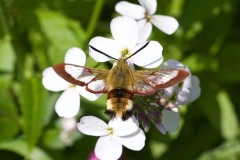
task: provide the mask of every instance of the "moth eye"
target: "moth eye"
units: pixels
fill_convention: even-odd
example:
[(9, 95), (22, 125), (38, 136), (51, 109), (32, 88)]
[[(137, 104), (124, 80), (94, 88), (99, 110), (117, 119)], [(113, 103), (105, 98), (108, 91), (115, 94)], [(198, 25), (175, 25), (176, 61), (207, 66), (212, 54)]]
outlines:
[(123, 122), (124, 121), (128, 119), (132, 116), (132, 110), (127, 110), (123, 113), (122, 118)]
[(104, 113), (108, 115), (111, 119), (115, 117), (116, 115), (114, 111), (109, 109), (107, 109), (107, 111), (106, 109)]

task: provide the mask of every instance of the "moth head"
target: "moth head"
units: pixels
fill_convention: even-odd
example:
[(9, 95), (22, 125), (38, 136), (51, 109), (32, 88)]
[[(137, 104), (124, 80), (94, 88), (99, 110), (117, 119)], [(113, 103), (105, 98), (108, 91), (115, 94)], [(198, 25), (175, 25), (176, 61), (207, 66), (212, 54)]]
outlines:
[[(148, 45), (150, 41), (149, 41), (146, 43), (140, 48), (138, 50), (131, 54), (131, 51), (127, 48), (123, 49), (121, 52), (121, 58), (119, 59), (123, 58), (121, 59), (125, 59), (125, 61), (135, 55), (143, 49)], [(106, 56), (107, 57), (108, 57), (114, 60), (118, 61), (119, 60), (113, 57), (108, 54), (105, 53), (94, 47), (90, 45), (89, 46), (90, 48), (99, 53)]]

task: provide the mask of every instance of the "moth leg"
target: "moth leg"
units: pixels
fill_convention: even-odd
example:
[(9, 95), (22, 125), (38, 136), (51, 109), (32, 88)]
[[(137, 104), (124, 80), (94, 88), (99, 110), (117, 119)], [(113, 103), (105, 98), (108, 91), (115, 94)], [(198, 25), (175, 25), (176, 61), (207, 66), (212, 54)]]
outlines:
[(116, 117), (116, 113), (112, 110), (111, 109), (107, 109), (107, 111), (106, 109), (104, 113), (106, 114), (112, 119)]

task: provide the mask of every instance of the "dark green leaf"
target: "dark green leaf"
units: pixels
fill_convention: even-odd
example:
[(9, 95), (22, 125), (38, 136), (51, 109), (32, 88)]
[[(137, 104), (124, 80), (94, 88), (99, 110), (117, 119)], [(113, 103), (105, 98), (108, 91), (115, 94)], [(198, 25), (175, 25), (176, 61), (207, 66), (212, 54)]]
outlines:
[(217, 65), (219, 66), (216, 75), (217, 73), (217, 78), (223, 81), (229, 81), (233, 82), (240, 81), (240, 73), (239, 75), (240, 65), (239, 61), (240, 57), (240, 43), (238, 42), (239, 43), (234, 43), (225, 45), (222, 49), (218, 55), (219, 64)]

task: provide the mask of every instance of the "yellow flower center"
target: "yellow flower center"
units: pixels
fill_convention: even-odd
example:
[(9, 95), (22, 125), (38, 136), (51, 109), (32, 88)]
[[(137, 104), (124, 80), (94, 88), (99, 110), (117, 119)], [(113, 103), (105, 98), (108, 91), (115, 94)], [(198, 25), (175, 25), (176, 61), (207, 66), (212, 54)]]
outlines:
[(145, 17), (147, 22), (150, 22), (152, 18), (152, 16), (148, 14), (146, 14)]
[(75, 88), (77, 86), (74, 84), (69, 84), (69, 88)]
[(131, 53), (128, 48), (126, 48), (122, 50), (121, 53), (121, 57), (125, 57), (126, 58), (130, 56), (131, 54)]
[(109, 133), (109, 134), (113, 135), (113, 128), (109, 128), (107, 129)]

